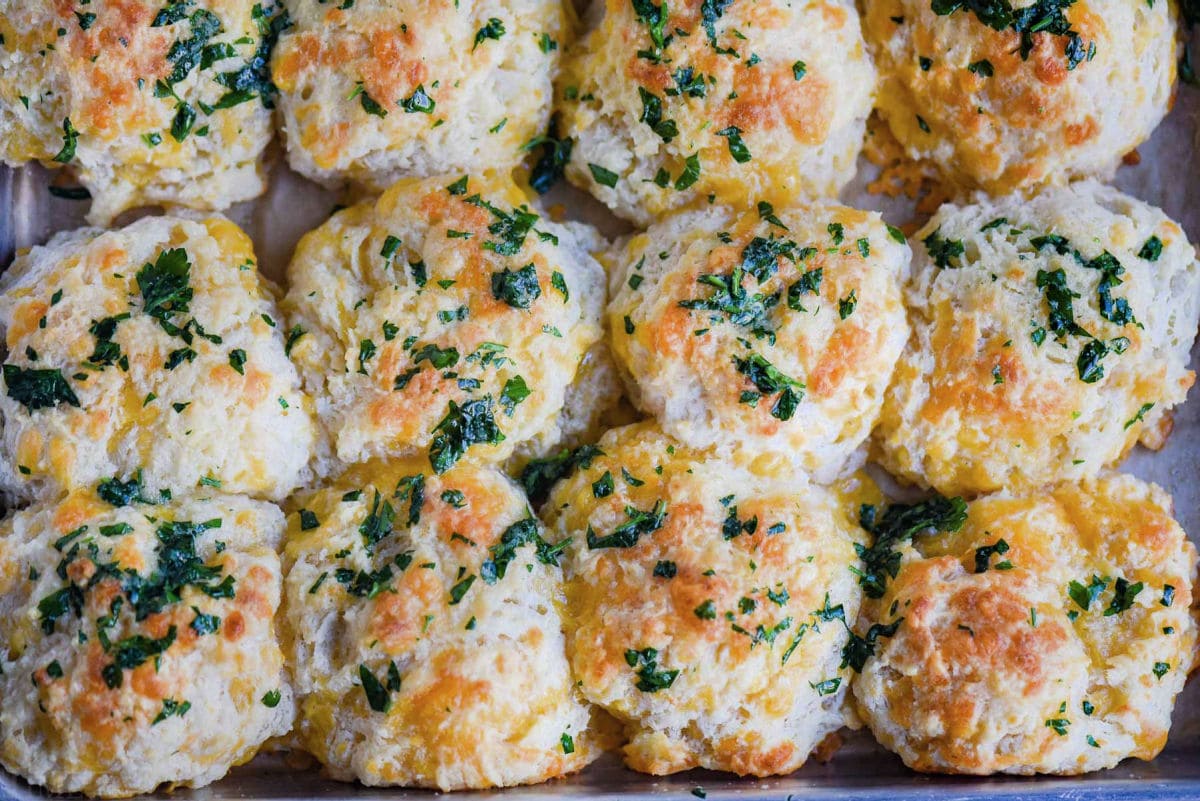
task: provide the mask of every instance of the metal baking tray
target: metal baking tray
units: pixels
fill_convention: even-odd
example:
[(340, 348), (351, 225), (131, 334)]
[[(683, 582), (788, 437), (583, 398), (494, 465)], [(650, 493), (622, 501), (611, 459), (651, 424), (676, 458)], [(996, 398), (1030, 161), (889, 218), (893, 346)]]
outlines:
[[(642, 775), (623, 768), (617, 755), (609, 755), (574, 777), (535, 786), (488, 792), (456, 793), (455, 798), (503, 797), (504, 801), (565, 797), (602, 801), (647, 797), (753, 801), (769, 799), (977, 799), (1200, 799), (1200, 681), (1192, 681), (1178, 700), (1168, 746), (1154, 762), (1128, 760), (1116, 768), (1079, 777), (975, 778), (921, 775), (907, 770), (897, 758), (877, 746), (866, 731), (844, 733), (845, 743), (827, 764), (813, 761), (792, 775), (762, 781), (698, 770), (663, 778)], [(1180, 87), (1174, 110), (1139, 152), (1140, 163), (1123, 166), (1114, 182), (1119, 188), (1158, 206), (1183, 225), (1193, 243), (1200, 243), (1200, 88)], [(253, 238), (263, 273), (278, 282), (298, 236), (322, 223), (339, 199), (292, 174), (277, 155), (267, 195), (228, 212)], [(235, 799), (413, 799), (432, 796), (430, 792), (366, 787), (326, 780), (316, 768), (297, 768), (294, 760), (281, 753), (264, 753), (213, 785), (196, 790), (184, 789), (148, 796), (186, 801), (223, 801)], [(38, 167), (11, 170), (0, 167), (0, 268), (7, 266), (16, 250), (43, 242), (54, 232), (83, 225), (84, 204), (50, 195), (52, 175)], [(1176, 516), (1195, 542), (1200, 540), (1200, 389), (1194, 389), (1188, 402), (1176, 410), (1174, 432), (1161, 452), (1135, 451), (1121, 469), (1165, 486), (1174, 496)], [(868, 194), (864, 188), (875, 170), (863, 160), (858, 180), (842, 195), (848, 205), (881, 210), (890, 222), (900, 224), (914, 216), (910, 203)], [(626, 229), (583, 193), (559, 186), (546, 200), (564, 206), (568, 217), (588, 221), (610, 236)], [(55, 797), (0, 771), (0, 801)], [(1192, 352), (1192, 368), (1200, 367), (1199, 346)]]

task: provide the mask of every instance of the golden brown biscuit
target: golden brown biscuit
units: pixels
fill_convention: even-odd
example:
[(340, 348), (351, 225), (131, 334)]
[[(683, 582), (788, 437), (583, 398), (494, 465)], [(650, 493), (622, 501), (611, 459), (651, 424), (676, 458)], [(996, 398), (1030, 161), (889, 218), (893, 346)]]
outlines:
[(601, 338), (600, 316), (604, 298), (603, 271), (583, 244), (590, 239), (583, 226), (557, 224), (529, 210), (527, 197), (505, 176), (494, 174), (481, 177), (453, 176), (401, 181), (379, 199), (341, 212), (300, 241), (289, 269), (290, 288), (283, 306), (289, 322), (288, 346), (328, 431), (334, 460), (348, 465), (377, 456), (424, 454), (435, 472), (443, 472), (463, 457), (496, 462), (509, 456), (521, 442), (557, 431), (565, 394), (588, 350)]
[(72, 169), (94, 198), (88, 220), (105, 225), (123, 210), (145, 205), (182, 206), (218, 210), (259, 195), (267, 187), (262, 155), (271, 138), (274, 95), (266, 65), (279, 30), (287, 24), (286, 14), (275, 3), (250, 0), (129, 0), (78, 4), (37, 0), (3, 0), (0, 11), (0, 159), (14, 167), (31, 160)]
[(1158, 210), (1109, 188), (1091, 182), (1046, 190), (1030, 201), (1016, 195), (943, 207), (918, 235), (908, 300), (913, 333), (898, 364), (876, 434), (876, 457), (892, 474), (950, 495), (1034, 486), (1058, 480), (1091, 476), (1118, 460), (1138, 441), (1157, 448), (1170, 430), (1170, 409), (1182, 402), (1195, 377), (1186, 364), (1200, 314), (1200, 266), (1181, 228)]
[(740, 213), (722, 206), (678, 214), (631, 238), (617, 256), (608, 315), (615, 357), (629, 377), (632, 400), (658, 420), (666, 432), (694, 448), (714, 447), (727, 458), (780, 462), (803, 469), (824, 483), (835, 478), (875, 425), (887, 384), (908, 333), (901, 293), (911, 254), (900, 231), (885, 225), (878, 215), (829, 204), (769, 208)]
[(836, 496), (787, 472), (764, 477), (677, 444), (647, 423), (609, 431), (585, 466), (558, 484), (543, 510), (553, 547), (564, 548), (568, 605), (568, 653), (583, 694), (626, 724), (625, 763), (639, 771), (664, 774), (700, 767), (761, 776), (787, 773), (799, 768), (826, 737), (854, 720), (845, 707), (848, 673), (841, 665), (842, 650), (862, 597), (851, 569), (863, 532), (847, 519)]
[(952, 187), (985, 189), (995, 195), (1063, 178), (1111, 177), (1122, 157), (1147, 138), (1170, 107), (1176, 72), (1176, 6), (1170, 3), (1146, 3), (1133, 0), (1075, 0), (1069, 3), (1022, 2), (966, 3), (949, 0), (874, 0), (865, 4), (864, 31), (880, 71), (879, 109), (909, 157), (933, 163)]
[(521, 146), (543, 130), (548, 117), (552, 81), (569, 28), (562, 0), (508, 0), (502, 3), (473, 0), (361, 0), (331, 4), (322, 0), (286, 0), (295, 25), (282, 35), (271, 66), (281, 93), (280, 105), (290, 165), (303, 175), (331, 186), (348, 180), (379, 192), (400, 178), (511, 167), (522, 158)]
[(297, 499), (285, 552), (286, 636), (300, 709), (299, 735), (303, 746), (320, 759), (335, 778), (368, 784), (431, 787), (447, 790), (535, 783), (580, 770), (601, 752), (590, 726), (590, 711), (574, 687), (567, 665), (561, 617), (563, 602), (557, 551), (548, 546), (520, 491), (496, 469), (462, 464), (439, 476), (430, 472), (424, 458), (412, 458), (383, 465), (375, 462), (355, 468), (334, 485)]
[(281, 323), (272, 294), (257, 271), (251, 240), (235, 225), (220, 216), (196, 221), (177, 217), (147, 217), (115, 232), (85, 229), (57, 234), (49, 243), (20, 255), (0, 280), (0, 326), (7, 350), (0, 405), (4, 423), (0, 449), (0, 489), (21, 498), (87, 485), (111, 476), (129, 479), (138, 471), (149, 488), (187, 492), (200, 485), (279, 500), (307, 478), (316, 433), (309, 402), (300, 390), (296, 370), (285, 356)]
[(39, 504), (13, 514), (0, 524), (0, 642), (0, 765), (51, 792), (120, 797), (152, 792), (160, 784), (199, 787), (223, 777), (230, 767), (248, 761), (264, 741), (289, 731), (295, 711), (272, 621), (280, 599), (280, 565), (275, 550), (285, 521), (276, 506), (234, 496), (194, 495), (170, 500), (131, 484), (108, 480), (93, 488), (75, 490), (60, 502)]
[(782, 205), (800, 195), (833, 196), (852, 178), (874, 94), (876, 76), (863, 40), (855, 5), (847, 0), (800, 0), (796, 2), (737, 0), (669, 2), (607, 0), (605, 17), (567, 59), (555, 93), (561, 105), (561, 134), (571, 141), (566, 175), (572, 182), (587, 189), (619, 215), (644, 226), (665, 212), (713, 195), (719, 200), (745, 207), (761, 199)]
[(1110, 475), (1023, 494), (1002, 493), (973, 502), (958, 533), (917, 537), (916, 547), (897, 547), (893, 552), (902, 563), (894, 577), (876, 573), (887, 585), (881, 596), (864, 607), (864, 665), (852, 684), (859, 710), (879, 740), (916, 770), (955, 773), (1078, 773), (1110, 767), (1128, 757), (1153, 759), (1166, 743), (1173, 703), (1194, 663), (1198, 624), (1190, 608), (1197, 553), (1171, 515), (1171, 499), (1159, 488), (1128, 476)]

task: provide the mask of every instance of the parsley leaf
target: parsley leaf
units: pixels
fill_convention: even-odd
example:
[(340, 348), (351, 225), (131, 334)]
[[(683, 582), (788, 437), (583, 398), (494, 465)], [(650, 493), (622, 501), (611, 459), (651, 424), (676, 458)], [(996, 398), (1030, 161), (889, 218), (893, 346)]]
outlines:
[(744, 163), (752, 159), (751, 154), (741, 137), (742, 130), (736, 126), (730, 126), (716, 132), (717, 136), (726, 137), (730, 155), (736, 163)]
[(626, 521), (618, 526), (609, 534), (599, 538), (589, 524), (586, 535), (588, 549), (626, 548), (635, 546), (642, 535), (649, 535), (661, 529), (667, 517), (667, 504), (659, 498), (651, 511), (643, 511), (630, 506), (625, 506)]
[(880, 515), (878, 507), (864, 503), (860, 510), (860, 525), (875, 536), (875, 541), (869, 548), (855, 543), (855, 551), (863, 563), (862, 571), (854, 570), (859, 576), (859, 582), (868, 598), (883, 598), (887, 581), (898, 574), (902, 555), (894, 548), (920, 534), (927, 531), (953, 532), (960, 530), (967, 518), (967, 504), (961, 497), (947, 498), (936, 496), (927, 500), (912, 504), (891, 504)]
[(496, 299), (504, 302), (511, 307), (519, 309), (527, 309), (542, 295), (534, 263), (530, 263), (514, 272), (505, 267), (502, 271), (492, 273), (491, 280), (492, 295)]
[(61, 149), (51, 160), (64, 164), (68, 163), (75, 157), (79, 133), (74, 127), (68, 117), (63, 119), (63, 144)]
[(5, 364), (2, 369), (7, 395), (30, 411), (46, 408), (53, 408), (62, 403), (78, 408), (80, 404), (78, 398), (59, 369), (34, 369)]
[(469, 401), (460, 406), (453, 401), (449, 402), (447, 414), (434, 429), (434, 433), (429, 449), (430, 463), (436, 473), (441, 474), (452, 468), (465, 454), (470, 447), (477, 444), (498, 444), (506, 438), (496, 423), (493, 414), (493, 400), (491, 396), (486, 397)]
[(679, 670), (661, 670), (658, 664), (658, 651), (654, 648), (645, 648), (640, 650), (630, 649), (625, 650), (625, 659), (628, 666), (635, 669), (637, 680), (635, 685), (638, 690), (645, 692), (656, 692), (671, 687), (679, 674)]
[(554, 483), (579, 469), (586, 469), (591, 466), (592, 460), (605, 454), (597, 446), (588, 444), (574, 449), (563, 449), (553, 456), (546, 458), (532, 460), (523, 469), (520, 476), (520, 482), (533, 503), (539, 503), (545, 499)]

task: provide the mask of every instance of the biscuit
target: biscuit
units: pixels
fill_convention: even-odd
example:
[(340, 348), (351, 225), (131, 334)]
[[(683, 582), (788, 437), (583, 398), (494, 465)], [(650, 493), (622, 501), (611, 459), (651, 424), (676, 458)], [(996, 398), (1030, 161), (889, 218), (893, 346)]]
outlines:
[(1140, 3), (1123, 0), (1078, 0), (1068, 3), (932, 3), (928, 0), (872, 0), (864, 9), (864, 31), (880, 71), (879, 110), (909, 157), (933, 163), (951, 188), (981, 188), (996, 195), (1052, 181), (1093, 176), (1108, 180), (1124, 156), (1147, 138), (1170, 108), (1176, 75), (1176, 7), (1169, 3)]
[(763, 462), (775, 460), (807, 471), (824, 483), (836, 477), (875, 425), (891, 373), (908, 335), (901, 293), (911, 254), (902, 234), (873, 214), (830, 204), (781, 207), (760, 206), (757, 213), (715, 207), (673, 215), (628, 240), (615, 258), (608, 315), (614, 353), (628, 377), (633, 402), (659, 421), (668, 434), (695, 448), (714, 447), (726, 457)]
[(706, 197), (746, 207), (761, 199), (781, 205), (800, 195), (833, 196), (853, 177), (874, 95), (876, 75), (864, 43), (854, 3), (847, 0), (668, 2), (607, 0), (604, 20), (569, 54), (556, 90), (564, 149), (569, 148), (566, 176), (575, 184), (588, 190), (617, 214), (644, 227), (661, 214)]
[(852, 684), (860, 713), (879, 741), (916, 770), (955, 773), (1075, 774), (1111, 767), (1126, 758), (1153, 759), (1166, 743), (1174, 701), (1194, 663), (1198, 624), (1191, 609), (1197, 551), (1172, 517), (1171, 500), (1163, 490), (1128, 476), (1110, 474), (1028, 493), (999, 493), (971, 503), (958, 533), (923, 536), (894, 552), (904, 560), (878, 599), (865, 605), (865, 662)]
[(648, 424), (637, 424), (606, 433), (589, 462), (557, 485), (543, 509), (552, 547), (563, 548), (568, 602), (568, 653), (583, 695), (625, 724), (625, 764), (636, 770), (661, 775), (700, 767), (758, 776), (790, 773), (800, 767), (827, 737), (854, 720), (847, 706), (848, 674), (840, 660), (863, 595), (850, 568), (856, 564), (855, 547), (866, 539), (832, 494), (787, 471), (766, 478), (678, 444)]
[(484, 177), (452, 176), (401, 181), (376, 201), (342, 211), (300, 241), (288, 270), (290, 287), (283, 306), (289, 322), (288, 346), (328, 432), (334, 463), (352, 464), (376, 457), (424, 453), (434, 472), (443, 472), (463, 457), (495, 462), (507, 458), (518, 444), (555, 430), (566, 392), (588, 350), (600, 339), (604, 274), (571, 226), (556, 224), (529, 209), (526, 196), (506, 177), (493, 173)]
[(0, 693), (0, 765), (51, 792), (116, 798), (152, 792), (161, 784), (199, 787), (223, 777), (230, 767), (250, 760), (264, 740), (288, 733), (295, 713), (274, 626), (281, 581), (277, 546), (285, 521), (276, 506), (235, 496), (195, 495), (170, 500), (130, 483), (110, 481), (74, 491), (57, 503), (41, 503), (9, 515), (0, 525)]
[(300, 390), (298, 374), (285, 355), (280, 316), (269, 288), (259, 275), (250, 238), (225, 218), (147, 217), (115, 232), (84, 229), (63, 233), (19, 256), (0, 279), (0, 327), (7, 349), (0, 408), (4, 423), (0, 446), (0, 489), (22, 500), (115, 476), (127, 480), (138, 472), (148, 488), (187, 492), (199, 485), (279, 500), (307, 478), (316, 434), (310, 403)]
[(366, 0), (327, 4), (322, 0), (286, 0), (295, 25), (281, 36), (271, 67), (281, 94), (282, 129), (292, 169), (327, 186), (349, 182), (380, 192), (400, 178), (427, 177), (457, 171), (475, 172), (514, 166), (523, 157), (522, 146), (547, 126), (552, 82), (569, 27), (562, 0), (508, 0), (504, 2), (402, 0)]
[(914, 238), (916, 242), (908, 304), (913, 333), (898, 364), (876, 434), (876, 457), (885, 468), (903, 479), (950, 494), (1013, 489), (1093, 475), (1119, 460), (1138, 441), (1157, 448), (1170, 430), (1170, 410), (1183, 401), (1195, 375), (1186, 368), (1200, 313), (1200, 266), (1181, 228), (1158, 210), (1107, 187), (1087, 182), (1045, 191), (1029, 200), (1017, 195), (943, 207)]
[(286, 13), (272, 2), (189, 0), (135, 0), (79, 6), (39, 1), (4, 0), (0, 10), (0, 160), (14, 167), (35, 160), (52, 167), (67, 166), (93, 195), (89, 221), (104, 226), (123, 210), (146, 205), (182, 206), (215, 211), (259, 195), (267, 187), (262, 155), (272, 137), (273, 90), (266, 64), (279, 30), (287, 24)]
[(574, 687), (567, 663), (561, 617), (563, 602), (558, 553), (549, 547), (521, 492), (495, 468), (463, 463), (438, 476), (419, 458), (358, 466), (327, 488), (299, 497), (288, 523), (285, 640), (296, 685), (300, 741), (336, 778), (369, 784), (431, 787), (443, 790), (496, 787), (534, 783), (580, 770), (600, 753), (600, 742), (590, 729), (591, 712)]

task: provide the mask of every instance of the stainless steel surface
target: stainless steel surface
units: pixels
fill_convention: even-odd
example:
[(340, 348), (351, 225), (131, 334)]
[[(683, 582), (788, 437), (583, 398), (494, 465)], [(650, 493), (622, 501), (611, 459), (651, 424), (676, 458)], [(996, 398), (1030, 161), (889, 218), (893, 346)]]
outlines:
[[(907, 771), (897, 758), (883, 751), (864, 732), (848, 733), (845, 745), (828, 764), (812, 763), (793, 775), (771, 780), (751, 780), (698, 771), (661, 779), (625, 770), (614, 755), (569, 780), (499, 792), (455, 794), (455, 798), (499, 797), (512, 801), (558, 797), (586, 798), (591, 801), (654, 797), (692, 799), (703, 791), (710, 801), (774, 799), (840, 799), (850, 797), (867, 800), (996, 798), (1013, 799), (1200, 799), (1200, 682), (1193, 681), (1180, 699), (1168, 748), (1153, 762), (1128, 761), (1112, 770), (1081, 777), (989, 778), (924, 776)], [(1177, 107), (1141, 152), (1142, 164), (1123, 168), (1115, 182), (1123, 189), (1161, 207), (1183, 224), (1193, 242), (1200, 242), (1200, 90), (1181, 87)], [(234, 771), (224, 780), (207, 788), (160, 793), (152, 797), (190, 801), (335, 799), (396, 799), (430, 797), (429, 792), (371, 788), (327, 781), (314, 769), (296, 770), (279, 754), (267, 754)], [(253, 236), (265, 274), (277, 281), (298, 236), (325, 219), (336, 199), (276, 165), (267, 197), (232, 210), (231, 216)], [(45, 241), (53, 232), (81, 225), (85, 203), (51, 197), (46, 189), (50, 176), (39, 167), (14, 171), (0, 168), (0, 267), (8, 264), (14, 250)], [(1161, 453), (1135, 452), (1121, 469), (1162, 484), (1175, 495), (1177, 517), (1195, 540), (1200, 542), (1200, 392), (1199, 388), (1176, 414), (1174, 435)], [(577, 193), (557, 190), (553, 201), (566, 204), (569, 216), (594, 222), (611, 235), (621, 224), (598, 215), (596, 204)], [(904, 222), (910, 213), (905, 205), (865, 194), (866, 166), (863, 177), (844, 196), (850, 204), (882, 209), (891, 222)], [(52, 796), (0, 772), (0, 801), (25, 801)], [(1193, 350), (1193, 366), (1200, 365), (1200, 350)]]

